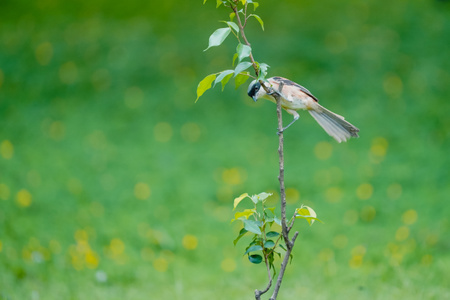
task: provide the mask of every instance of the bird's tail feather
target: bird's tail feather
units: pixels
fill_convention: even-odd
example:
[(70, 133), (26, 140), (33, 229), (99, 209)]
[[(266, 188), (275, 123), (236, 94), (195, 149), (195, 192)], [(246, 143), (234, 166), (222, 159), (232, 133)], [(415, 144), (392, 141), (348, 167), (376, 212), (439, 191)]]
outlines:
[(345, 120), (343, 117), (330, 111), (318, 104), (317, 103), (317, 107), (308, 111), (312, 116), (330, 136), (334, 138), (338, 142), (347, 141), (351, 137), (359, 137), (358, 135), (359, 129)]

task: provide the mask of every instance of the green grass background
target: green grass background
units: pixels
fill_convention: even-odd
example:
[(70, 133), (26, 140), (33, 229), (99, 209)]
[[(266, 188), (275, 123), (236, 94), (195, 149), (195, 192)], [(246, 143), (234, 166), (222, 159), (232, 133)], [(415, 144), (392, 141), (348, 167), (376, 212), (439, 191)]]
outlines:
[[(209, 36), (230, 13), (224, 9), (215, 10), (215, 1), (149, 1), (15, 1), (5, 0), (0, 7), (0, 299), (251, 299), (254, 289), (266, 286), (266, 276), (263, 265), (251, 265), (243, 255), (245, 239), (235, 248), (232, 242), (240, 227), (233, 223), (232, 200), (243, 193), (273, 192), (272, 204), (278, 201), (278, 166), (275, 105), (266, 101), (254, 102), (246, 96), (246, 87), (210, 90), (194, 105), (196, 86), (205, 75), (230, 68), (236, 43), (230, 38), (220, 47), (204, 51)], [(313, 207), (324, 224), (296, 223), (300, 234), (280, 294), (280, 299), (450, 299), (448, 272), (450, 267), (449, 174), (450, 167), (449, 68), (450, 7), (447, 1), (309, 1), (280, 1), (261, 1), (257, 12), (266, 23), (263, 33), (255, 19), (246, 29), (257, 60), (270, 64), (270, 76), (285, 76), (309, 88), (320, 100), (322, 105), (346, 117), (361, 130), (360, 138), (338, 145), (306, 113), (285, 133), (286, 184), (290, 211), (303, 204)]]

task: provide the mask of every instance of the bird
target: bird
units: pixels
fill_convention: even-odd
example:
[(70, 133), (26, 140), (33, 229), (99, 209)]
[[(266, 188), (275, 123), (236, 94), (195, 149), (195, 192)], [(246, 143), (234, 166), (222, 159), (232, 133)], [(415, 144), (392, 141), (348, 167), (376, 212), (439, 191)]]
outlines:
[(352, 137), (358, 138), (359, 129), (347, 121), (341, 116), (327, 109), (319, 104), (319, 100), (306, 88), (286, 78), (276, 76), (267, 79), (263, 82), (268, 89), (269, 93), (262, 87), (261, 82), (257, 80), (253, 80), (248, 87), (248, 94), (255, 102), (259, 99), (263, 98), (276, 103), (275, 92), (281, 96), (281, 106), (287, 113), (291, 114), (294, 118), (289, 124), (278, 131), (278, 135), (282, 133), (296, 121), (299, 119), (298, 110), (307, 110), (311, 115), (325, 131), (339, 143), (346, 141)]

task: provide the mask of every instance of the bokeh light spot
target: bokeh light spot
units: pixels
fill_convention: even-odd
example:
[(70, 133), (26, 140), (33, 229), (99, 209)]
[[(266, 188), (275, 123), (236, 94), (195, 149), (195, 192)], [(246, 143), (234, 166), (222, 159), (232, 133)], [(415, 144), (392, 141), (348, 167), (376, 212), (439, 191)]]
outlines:
[(354, 269), (360, 268), (362, 266), (363, 260), (364, 255), (353, 255), (350, 260), (349, 262), (349, 266)]
[(355, 210), (348, 210), (344, 215), (344, 223), (347, 225), (355, 225), (359, 218), (359, 213)]
[(124, 253), (125, 247), (125, 243), (124, 245), (123, 241), (118, 238), (115, 238), (111, 240), (109, 248), (113, 256), (122, 255), (120, 254)]
[(0, 183), (0, 199), (3, 200), (8, 200), (10, 196), (10, 191), (9, 187), (5, 184), (4, 183)]
[(145, 183), (141, 182), (139, 182), (135, 185), (134, 190), (134, 194), (137, 199), (141, 200), (145, 200), (149, 198), (151, 193), (150, 187)]
[(37, 62), (41, 65), (44, 66), (49, 64), (52, 58), (53, 54), (53, 49), (52, 44), (48, 42), (45, 42), (40, 44), (36, 47), (35, 54)]
[(371, 184), (367, 183), (364, 183), (357, 187), (356, 193), (357, 197), (361, 200), (365, 200), (370, 199), (373, 193), (373, 187)]
[(386, 192), (387, 192), (387, 196), (392, 200), (395, 200), (401, 197), (402, 193), (402, 187), (401, 185), (397, 183), (392, 183), (394, 184), (389, 185)]
[(287, 204), (293, 204), (297, 203), (300, 199), (300, 194), (298, 190), (294, 188), (287, 188), (286, 191), (286, 200)]
[(49, 245), (49, 249), (52, 253), (56, 254), (59, 254), (61, 251), (61, 244), (56, 240), (50, 240)]
[(16, 201), (19, 206), (24, 207), (28, 207), (31, 205), (32, 201), (32, 196), (29, 191), (25, 190), (27, 189), (23, 189), (19, 191), (16, 196)]
[(379, 163), (383, 160), (386, 155), (388, 146), (388, 143), (386, 139), (382, 137), (378, 137), (373, 139), (372, 144), (370, 150), (370, 158), (373, 163)]
[(433, 260), (433, 256), (429, 254), (424, 255), (421, 259), (421, 261), (422, 265), (429, 266), (432, 264)]
[(135, 109), (140, 107), (143, 103), (144, 97), (144, 93), (139, 87), (133, 86), (128, 88), (125, 92), (124, 99), (125, 106), (126, 106), (131, 109)]
[(37, 170), (29, 170), (27, 174), (27, 180), (30, 185), (35, 187), (39, 187), (40, 186), (42, 181), (41, 176)]
[(317, 143), (316, 146), (314, 148), (314, 153), (316, 157), (320, 160), (325, 160), (331, 157), (333, 148), (331, 144), (331, 143), (324, 141)]
[(337, 187), (329, 187), (325, 192), (325, 197), (328, 202), (333, 203), (339, 203), (343, 196), (343, 192), (341, 188)]
[(150, 248), (148, 247), (144, 247), (146, 248), (141, 249), (140, 255), (141, 253), (141, 258), (145, 261), (151, 261), (153, 260), (155, 255), (154, 251)]
[(227, 184), (233, 185), (237, 185), (243, 183), (245, 180), (247, 176), (245, 171), (241, 169), (237, 168), (231, 168), (229, 169), (224, 169), (222, 173), (222, 180)]
[(106, 69), (98, 69), (92, 74), (91, 79), (92, 84), (95, 89), (99, 91), (106, 90), (110, 87), (111, 83), (111, 76), (108, 70)]
[(367, 251), (366, 247), (362, 245), (358, 245), (356, 246), (351, 250), (351, 254), (354, 255), (365, 255)]
[(156, 271), (161, 272), (166, 272), (168, 268), (168, 262), (165, 258), (161, 257), (159, 257), (153, 261), (153, 266)]
[(181, 128), (181, 136), (185, 141), (193, 143), (199, 140), (201, 133), (201, 132), (200, 128), (198, 124), (192, 122), (188, 122), (188, 123), (183, 124)]
[(230, 258), (225, 258), (221, 263), (221, 268), (226, 272), (232, 272), (236, 269), (237, 265), (234, 259)]
[(88, 250), (85, 255), (85, 261), (88, 268), (93, 269), (97, 268), (99, 263), (99, 257), (96, 252), (92, 251), (93, 250)]
[(183, 247), (188, 250), (192, 250), (196, 249), (198, 245), (198, 241), (197, 237), (193, 235), (188, 234), (183, 237), (182, 242)]
[(439, 239), (438, 235), (434, 233), (431, 233), (426, 236), (425, 241), (427, 245), (427, 246), (431, 247), (436, 245), (438, 243)]
[(86, 230), (80, 230), (82, 229), (75, 231), (74, 237), (76, 241), (87, 241), (88, 239), (88, 234)]
[(95, 277), (97, 281), (102, 283), (107, 282), (108, 277), (106, 273), (106, 272), (100, 270), (95, 273)]
[(398, 75), (389, 73), (391, 74), (386, 74), (383, 84), (384, 91), (390, 96), (394, 98), (400, 97), (403, 91), (403, 82), (401, 78)]
[(92, 148), (98, 150), (104, 150), (106, 147), (107, 149), (108, 143), (107, 138), (104, 132), (100, 130), (94, 130), (93, 132), (86, 137), (87, 141)]
[(61, 82), (69, 85), (74, 83), (78, 78), (78, 69), (75, 63), (71, 61), (70, 61), (61, 65), (59, 69), (59, 77)]
[(161, 123), (157, 123), (154, 128), (154, 136), (156, 141), (163, 143), (170, 141), (171, 137), (172, 139), (173, 131), (172, 127), (169, 123), (165, 122), (159, 122)]
[(13, 156), (14, 152), (14, 148), (12, 143), (8, 140), (3, 140), (0, 145), (0, 152), (1, 156), (5, 159), (11, 159)]
[(64, 138), (65, 134), (66, 131), (65, 126), (61, 121), (55, 121), (51, 123), (49, 129), (49, 134), (52, 139), (57, 140), (61, 140)]
[(344, 235), (337, 235), (333, 240), (333, 244), (336, 248), (341, 249), (345, 248), (347, 246), (348, 242), (348, 237)]
[[(230, 211), (229, 207), (225, 206), (218, 206), (214, 208), (213, 212), (214, 216), (218, 221), (230, 223), (229, 218)], [(227, 202), (225, 203), (229, 204), (230, 199), (232, 199), (232, 194), (229, 195), (231, 196), (227, 198)], [(209, 211), (208, 214), (210, 213)]]
[(318, 255), (319, 259), (320, 260), (326, 262), (332, 260), (334, 257), (334, 252), (333, 250), (329, 248), (325, 248), (320, 251)]
[(80, 195), (83, 191), (83, 186), (80, 180), (76, 178), (71, 178), (67, 181), (66, 185), (69, 192), (74, 195)]
[(363, 245), (357, 245), (359, 246), (355, 246), (351, 251), (351, 254), (352, 256), (349, 262), (349, 266), (352, 268), (358, 268), (362, 266), (364, 255), (366, 254), (367, 250)]
[(90, 211), (93, 216), (96, 217), (102, 217), (104, 213), (104, 206), (100, 203), (96, 201), (93, 201), (89, 206)]
[(402, 220), (405, 225), (410, 225), (414, 224), (417, 220), (418, 218), (418, 214), (416, 210), (412, 209), (408, 210), (402, 215)]
[(395, 238), (397, 241), (403, 241), (407, 239), (409, 237), (410, 233), (410, 229), (408, 227), (404, 226), (401, 227), (397, 229), (399, 230), (396, 231)]
[(376, 209), (372, 206), (365, 206), (361, 211), (360, 216), (362, 221), (369, 222), (373, 221), (376, 215)]
[(338, 31), (330, 31), (325, 37), (325, 45), (329, 52), (335, 54), (341, 53), (342, 52), (347, 49), (348, 45), (346, 36), (342, 33)]

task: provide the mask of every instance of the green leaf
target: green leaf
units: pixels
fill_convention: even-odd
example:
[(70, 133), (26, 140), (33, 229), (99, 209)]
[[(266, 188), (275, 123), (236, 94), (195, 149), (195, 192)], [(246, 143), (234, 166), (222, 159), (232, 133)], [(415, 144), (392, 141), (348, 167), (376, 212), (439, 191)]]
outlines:
[(310, 225), (312, 225), (314, 221), (318, 221), (322, 223), (324, 223), (319, 219), (311, 216), (307, 216), (297, 215), (296, 218), (305, 219), (307, 220)]
[(234, 207), (233, 211), (237, 206), (244, 198), (249, 196), (248, 193), (245, 193), (243, 194), (238, 197), (234, 199)]
[(236, 89), (243, 84), (250, 78), (249, 73), (250, 72), (247, 72), (243, 73), (238, 73), (240, 74), (236, 75), (235, 80)]
[(274, 247), (275, 245), (275, 244), (272, 240), (268, 240), (264, 242), (264, 248), (269, 249)]
[(265, 202), (265, 199), (273, 194), (269, 193), (266, 193), (264, 192), (257, 195), (254, 195), (250, 197), (255, 204), (259, 202)]
[(231, 73), (226, 76), (224, 78), (221, 82), (222, 84), (222, 91), (223, 91), (225, 86), (229, 81), (233, 75), (233, 73)]
[(215, 31), (210, 37), (209, 39), (209, 43), (208, 48), (205, 49), (204, 51), (205, 51), (212, 47), (221, 45), (231, 31), (230, 27), (225, 27), (227, 28), (220, 28)]
[(263, 31), (264, 31), (264, 25), (263, 21), (258, 15), (252, 14), (250, 15), (249, 16), (249, 17), (252, 16), (259, 22), (261, 26)]
[(271, 193), (266, 193), (264, 192), (257, 195), (259, 201), (260, 201), (264, 202), (268, 197), (274, 195)]
[(266, 233), (266, 237), (269, 238), (277, 237), (281, 234), (280, 233), (273, 231), (269, 231), (271, 232)]
[(235, 64), (236, 59), (238, 58), (238, 54), (236, 52), (233, 57), (232, 66), (236, 65)]
[(253, 2), (255, 12), (257, 8), (258, 6), (259, 8), (259, 3), (257, 2)]
[(274, 218), (274, 222), (280, 226), (283, 226), (281, 224), (281, 220), (279, 219), (275, 216)]
[(256, 212), (255, 211), (254, 209), (247, 209), (241, 212), (236, 212), (235, 214), (235, 218), (232, 220), (230, 221), (232, 222), (239, 219), (243, 217), (245, 217), (245, 219), (247, 219)]
[(255, 254), (253, 255), (249, 255), (248, 257), (250, 262), (254, 264), (258, 264), (262, 262), (262, 258), (263, 259), (261, 255)]
[(204, 4), (208, 1), (206, 0), (204, 0), (203, 3)]
[(259, 64), (259, 68), (260, 72), (259, 73), (258, 80), (264, 80), (267, 75), (268, 71), (268, 69), (270, 66), (264, 63), (260, 63), (262, 64)]
[(229, 18), (230, 16), (230, 21), (234, 21), (233, 20), (236, 15), (233, 11), (231, 14), (230, 12)]
[(239, 63), (236, 67), (234, 72), (235, 76), (243, 71), (247, 69), (251, 66), (252, 66), (252, 63), (250, 62), (242, 62), (240, 63)]
[(238, 34), (239, 31), (239, 27), (235, 22), (229, 21), (227, 22), (226, 22), (229, 26), (233, 28)]
[(222, 0), (217, 0), (216, 8), (217, 8), (222, 4), (223, 4)]
[(268, 210), (272, 212), (272, 214), (275, 214), (275, 211), (276, 207), (268, 207), (270, 208), (265, 208)]
[(211, 74), (207, 76), (199, 83), (199, 84), (197, 88), (197, 99), (194, 101), (197, 102), (199, 98), (199, 97), (203, 95), (205, 91), (206, 91), (211, 88), (212, 84), (212, 83), (215, 79), (217, 74)]
[(238, 55), (238, 59), (239, 63), (243, 59), (250, 56), (252, 50), (250, 46), (239, 43), (237, 47), (236, 51)]
[[(234, 70), (224, 70), (226, 71), (222, 71), (219, 76), (217, 76), (216, 80), (215, 78), (214, 86), (219, 82), (221, 82), (227, 75), (235, 73), (234, 72)], [(222, 82), (222, 84), (224, 88), (224, 84)], [(227, 83), (229, 79), (230, 78), (228, 78)]]
[(259, 222), (252, 220), (245, 219), (243, 220), (244, 226), (244, 228), (249, 231), (256, 234), (261, 235), (262, 233), (260, 229), (260, 222)]
[(233, 242), (236, 247), (237, 242), (248, 232), (245, 228), (242, 228), (239, 233), (238, 237), (233, 241)]
[(317, 218), (317, 214), (316, 213), (312, 208), (308, 206), (302, 205), (300, 209), (299, 207), (296, 211), (296, 218), (299, 218), (306, 219), (311, 226), (314, 222), (316, 220), (320, 222), (323, 222)]
[(247, 251), (243, 254), (245, 255), (251, 252), (254, 252), (263, 250), (263, 248), (259, 245), (254, 245), (256, 246), (252, 246), (247, 249)]

